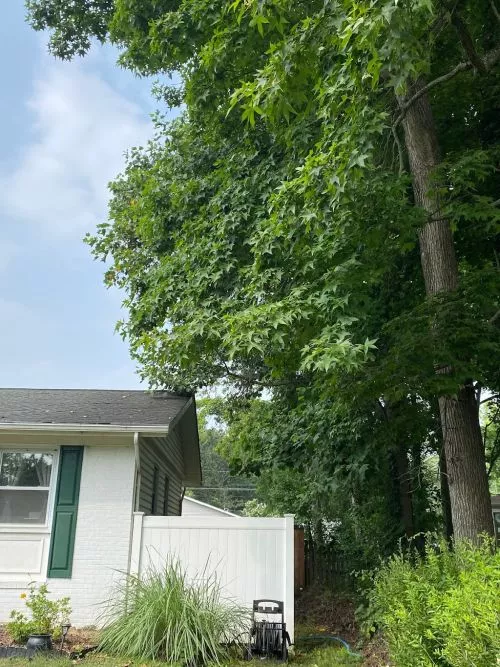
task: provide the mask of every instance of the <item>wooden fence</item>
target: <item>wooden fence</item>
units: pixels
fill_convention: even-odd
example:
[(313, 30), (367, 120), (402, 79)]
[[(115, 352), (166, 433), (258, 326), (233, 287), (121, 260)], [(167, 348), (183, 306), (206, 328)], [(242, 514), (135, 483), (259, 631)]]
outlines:
[(334, 588), (340, 588), (348, 586), (351, 581), (351, 573), (352, 567), (347, 560), (330, 548), (319, 548), (305, 539), (303, 527), (295, 527), (294, 535), (295, 591), (300, 591), (314, 584), (318, 584)]
[(304, 578), (306, 587), (317, 584), (336, 589), (349, 587), (352, 580), (352, 566), (346, 558), (342, 557), (332, 549), (324, 548), (318, 548), (310, 544), (306, 540), (305, 547), (305, 568)]

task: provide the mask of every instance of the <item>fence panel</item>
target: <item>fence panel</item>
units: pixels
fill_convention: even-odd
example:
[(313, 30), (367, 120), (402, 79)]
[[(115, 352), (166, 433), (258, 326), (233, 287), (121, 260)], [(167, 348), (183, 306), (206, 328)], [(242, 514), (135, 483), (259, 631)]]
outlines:
[(352, 584), (352, 578), (351, 571), (354, 569), (352, 564), (344, 557), (340, 556), (336, 551), (331, 548), (316, 548), (307, 540), (305, 546), (305, 586), (319, 585), (331, 588), (340, 589), (349, 588)]
[(150, 565), (161, 565), (169, 556), (178, 558), (192, 579), (203, 576), (203, 571), (216, 572), (224, 590), (224, 595), (250, 607), (253, 600), (262, 598), (283, 600), (285, 607), (285, 619), (293, 642), (294, 606), (294, 524), (292, 514), (281, 518), (205, 517), (172, 517), (145, 516), (141, 513), (135, 513), (130, 568), (131, 572), (140, 574)]
[(303, 527), (296, 527), (294, 533), (294, 587), (296, 592), (304, 589), (306, 583), (305, 570), (305, 552), (304, 529)]

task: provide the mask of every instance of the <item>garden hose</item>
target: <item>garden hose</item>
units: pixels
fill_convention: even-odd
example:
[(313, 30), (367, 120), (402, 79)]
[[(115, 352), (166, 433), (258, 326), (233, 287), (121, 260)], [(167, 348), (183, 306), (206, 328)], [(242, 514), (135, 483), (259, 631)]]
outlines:
[(300, 641), (311, 642), (322, 640), (333, 641), (337, 642), (342, 645), (348, 654), (354, 657), (363, 657), (361, 654), (353, 652), (348, 642), (341, 638), (337, 636), (326, 634), (319, 634), (315, 635), (308, 635), (300, 637)]

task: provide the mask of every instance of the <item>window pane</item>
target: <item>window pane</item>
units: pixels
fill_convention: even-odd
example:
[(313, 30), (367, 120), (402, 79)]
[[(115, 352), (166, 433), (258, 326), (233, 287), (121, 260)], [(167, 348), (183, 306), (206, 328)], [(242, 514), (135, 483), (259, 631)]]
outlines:
[(45, 487), (49, 487), (52, 465), (52, 454), (17, 452), (3, 452), (1, 458), (0, 481), (0, 486), (30, 486), (35, 487), (40, 486)]
[(41, 524), (45, 523), (48, 498), (48, 490), (12, 490), (0, 489), (0, 523)]

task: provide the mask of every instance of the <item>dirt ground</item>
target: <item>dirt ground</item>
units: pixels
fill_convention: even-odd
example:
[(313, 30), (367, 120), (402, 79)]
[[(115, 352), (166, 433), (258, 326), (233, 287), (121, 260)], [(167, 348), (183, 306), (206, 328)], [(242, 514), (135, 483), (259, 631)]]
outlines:
[(296, 636), (312, 634), (327, 634), (340, 637), (348, 643), (353, 651), (360, 653), (364, 656), (363, 667), (390, 667), (391, 663), (388, 654), (386, 645), (381, 637), (377, 636), (369, 640), (361, 637), (355, 619), (355, 609), (354, 604), (345, 593), (330, 591), (314, 588), (310, 588), (296, 596), (296, 610), (295, 614)]

